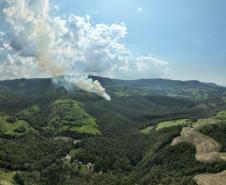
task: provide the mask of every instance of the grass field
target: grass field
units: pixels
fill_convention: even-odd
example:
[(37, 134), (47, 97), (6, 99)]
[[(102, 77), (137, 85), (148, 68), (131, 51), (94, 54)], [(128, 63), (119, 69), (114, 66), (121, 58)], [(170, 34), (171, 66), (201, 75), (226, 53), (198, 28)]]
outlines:
[(28, 122), (22, 120), (18, 120), (13, 123), (8, 122), (7, 119), (9, 117), (5, 116), (0, 116), (0, 134), (3, 138), (4, 136), (7, 137), (11, 137), (15, 138), (21, 136), (28, 131), (29, 127), (30, 129), (29, 123), (26, 123)]
[(177, 119), (179, 120), (174, 120), (161, 122), (157, 125), (156, 130), (160, 130), (166, 128), (177, 126), (183, 126), (191, 124), (193, 122), (189, 119)]
[(154, 129), (154, 126), (149, 126), (145, 128), (140, 130), (140, 133), (145, 134), (149, 134), (152, 129)]
[(92, 125), (83, 125), (85, 126), (78, 127), (74, 127), (71, 129), (69, 130), (74, 131), (82, 134), (95, 135), (99, 135), (101, 134), (98, 128)]
[(223, 112), (218, 113), (216, 117), (216, 118), (224, 120), (226, 120), (226, 111), (221, 111)]
[(197, 131), (198, 130), (204, 127), (211, 125), (215, 125), (221, 123), (221, 120), (218, 119), (214, 117), (211, 118), (201, 119), (200, 119), (197, 121), (193, 123), (193, 129), (194, 127)]
[(5, 172), (1, 170), (0, 171), (0, 185), (16, 185), (16, 184), (13, 178), (14, 178), (15, 172)]
[(62, 133), (68, 131), (72, 132), (70, 133), (75, 133), (91, 135), (100, 135), (100, 132), (96, 123), (96, 120), (84, 110), (82, 104), (73, 100), (67, 99), (65, 100), (58, 100), (56, 101), (50, 106), (49, 111), (50, 113), (48, 117), (48, 126), (49, 126), (55, 129), (58, 133)]

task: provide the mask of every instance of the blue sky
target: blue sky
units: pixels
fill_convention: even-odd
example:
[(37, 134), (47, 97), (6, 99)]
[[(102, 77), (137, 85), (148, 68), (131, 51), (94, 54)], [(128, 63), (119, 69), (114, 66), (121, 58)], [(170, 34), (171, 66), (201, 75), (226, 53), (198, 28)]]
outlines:
[(226, 49), (225, 45), (226, 41), (226, 0), (169, 0), (116, 0), (112, 1), (102, 0), (69, 0), (65, 1), (59, 0), (53, 0), (58, 5), (60, 14), (75, 14), (81, 16), (90, 15), (92, 24), (105, 23), (103, 24), (121, 23), (125, 23), (128, 29), (128, 34), (124, 40), (125, 45), (134, 53), (143, 54), (149, 53), (162, 59), (169, 62), (169, 70), (166, 78), (187, 80), (192, 79), (197, 79), (202, 81), (215, 82), (219, 84), (226, 85)]
[(76, 74), (91, 74), (113, 78), (128, 79), (151, 78), (164, 78), (184, 80), (198, 80), (206, 82), (214, 82), (226, 86), (226, 20), (226, 0), (220, 0), (116, 0), (112, 1), (102, 0), (22, 0), (18, 1), (0, 0), (0, 80), (9, 79), (46, 77)]

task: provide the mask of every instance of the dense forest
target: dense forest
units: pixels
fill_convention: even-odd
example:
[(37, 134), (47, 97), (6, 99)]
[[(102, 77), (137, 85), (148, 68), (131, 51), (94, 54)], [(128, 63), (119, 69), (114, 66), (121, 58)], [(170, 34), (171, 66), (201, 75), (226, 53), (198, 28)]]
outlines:
[[(98, 77), (91, 77), (100, 81), (112, 97), (112, 101), (107, 101), (97, 95), (76, 89), (69, 91), (54, 85), (51, 79), (24, 79), (4, 81), (0, 81), (0, 184), (19, 185), (141, 185), (195, 185), (194, 176), (204, 173), (217, 173), (226, 170), (226, 162), (218, 161), (211, 163), (205, 163), (198, 161), (195, 157), (196, 150), (194, 146), (185, 142), (175, 146), (171, 146), (172, 139), (180, 135), (182, 127), (189, 127), (198, 120), (204, 118), (210, 118), (220, 114), (219, 112), (226, 110), (226, 88), (212, 84), (195, 81), (176, 81), (160, 79), (124, 81)], [(226, 152), (226, 116), (221, 115), (215, 118), (220, 120), (220, 124), (207, 125), (201, 128), (199, 132), (214, 138), (221, 146), (221, 151)]]

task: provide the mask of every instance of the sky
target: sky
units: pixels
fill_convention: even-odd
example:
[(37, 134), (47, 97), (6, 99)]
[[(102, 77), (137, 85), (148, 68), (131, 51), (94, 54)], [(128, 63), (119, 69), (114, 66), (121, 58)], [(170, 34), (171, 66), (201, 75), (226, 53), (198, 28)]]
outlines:
[[(0, 21), (1, 25), (0, 30), (0, 63), (0, 79), (27, 77), (51, 76), (65, 74), (92, 74), (114, 78), (130, 79), (147, 78), (164, 78), (184, 80), (197, 80), (217, 83), (221, 85), (226, 85), (226, 20), (226, 0), (173, 0), (169, 1), (163, 0), (116, 0), (112, 1), (100, 0), (69, 0), (65, 1), (59, 0), (37, 0), (37, 4), (29, 0), (23, 0), (16, 2), (12, 0), (0, 0)], [(27, 35), (31, 35), (28, 39)]]
[(225, 45), (226, 41), (226, 0), (169, 0), (116, 0), (112, 1), (100, 0), (67, 0), (67, 4), (59, 0), (57, 1), (62, 13), (75, 13), (81, 15), (89, 14), (93, 23), (104, 23), (108, 24), (124, 22), (127, 26), (128, 30), (128, 34), (125, 40), (126, 45), (134, 52), (141, 53), (150, 53), (164, 59), (169, 62), (170, 72), (166, 77), (185, 80), (192, 79), (197, 79), (205, 81), (215, 82), (226, 85), (226, 49)]

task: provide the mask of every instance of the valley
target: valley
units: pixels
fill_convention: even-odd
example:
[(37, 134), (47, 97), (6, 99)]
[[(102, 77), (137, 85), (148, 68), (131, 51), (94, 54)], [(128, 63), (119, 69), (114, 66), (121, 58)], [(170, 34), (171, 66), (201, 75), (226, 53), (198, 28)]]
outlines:
[(112, 101), (107, 101), (97, 95), (77, 89), (68, 92), (63, 88), (57, 87), (53, 84), (51, 79), (23, 79), (4, 81), (0, 81), (0, 175), (3, 185), (88, 185), (136, 185), (183, 185), (207, 185), (203, 181), (207, 175), (209, 179), (216, 176), (217, 183), (221, 184), (226, 168), (225, 154), (226, 150), (226, 116), (224, 111), (226, 107), (223, 94), (226, 92), (225, 88), (216, 85), (203, 83), (196, 81), (175, 81), (159, 79), (126, 81), (97, 77), (91, 77), (100, 81), (111, 96)]
[(152, 0), (39, 0), (0, 0), (0, 185), (226, 185), (226, 31), (226, 0), (213, 1), (179, 0), (174, 1)]

